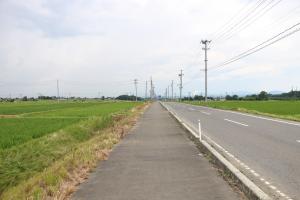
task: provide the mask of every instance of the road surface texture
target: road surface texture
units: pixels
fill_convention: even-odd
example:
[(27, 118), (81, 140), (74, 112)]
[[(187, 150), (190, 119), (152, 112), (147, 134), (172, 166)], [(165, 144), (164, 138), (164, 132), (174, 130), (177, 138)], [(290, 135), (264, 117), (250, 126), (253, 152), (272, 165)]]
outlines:
[(198, 119), (200, 119), (203, 132), (225, 151), (226, 155), (236, 161), (236, 166), (244, 172), (259, 186), (264, 190), (268, 189), (268, 191), (280, 199), (300, 199), (300, 123), (247, 114), (210, 108), (179, 103), (165, 103), (166, 106), (174, 112), (185, 122), (191, 126), (194, 130), (198, 130)]
[(204, 200), (216, 199), (225, 200), (230, 200), (241, 199), (240, 195), (231, 188), (211, 165), (206, 158), (202, 157), (195, 145), (187, 138), (184, 131), (181, 127), (158, 102), (152, 104), (139, 121), (135, 129), (122, 140), (111, 153), (108, 160), (102, 162), (96, 170), (92, 173), (87, 181), (79, 186), (79, 190), (71, 198), (75, 200), (128, 200), (187, 200), (191, 199)]

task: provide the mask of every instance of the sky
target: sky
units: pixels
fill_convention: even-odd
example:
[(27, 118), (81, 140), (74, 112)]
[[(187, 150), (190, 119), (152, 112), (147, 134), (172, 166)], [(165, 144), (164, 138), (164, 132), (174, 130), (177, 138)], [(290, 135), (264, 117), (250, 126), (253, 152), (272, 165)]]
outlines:
[[(300, 32), (296, 33), (273, 45), (257, 53), (230, 64), (218, 70), (209, 70), (218, 64), (260, 43), (293, 25), (300, 22), (300, 2), (296, 0), (281, 0), (265, 14), (240, 31), (234, 32), (227, 31), (230, 37), (218, 39), (218, 35), (231, 24), (235, 24), (258, 0), (184, 0), (43, 0), (0, 0), (0, 97), (10, 97), (47, 95), (52, 96), (57, 95), (57, 79), (59, 83), (60, 96), (80, 96), (84, 97), (115, 96), (134, 93), (134, 79), (138, 79), (138, 96), (145, 96), (146, 81), (152, 77), (155, 87), (156, 94), (162, 95), (174, 79), (174, 93), (179, 94), (179, 71), (183, 69), (183, 95), (204, 94), (204, 52), (200, 43), (202, 39), (212, 40), (208, 55), (208, 95), (216, 95), (254, 93), (264, 90), (269, 91), (288, 91), (292, 89), (300, 88), (300, 55), (299, 51), (300, 39)], [(266, 0), (266, 4), (275, 0)]]

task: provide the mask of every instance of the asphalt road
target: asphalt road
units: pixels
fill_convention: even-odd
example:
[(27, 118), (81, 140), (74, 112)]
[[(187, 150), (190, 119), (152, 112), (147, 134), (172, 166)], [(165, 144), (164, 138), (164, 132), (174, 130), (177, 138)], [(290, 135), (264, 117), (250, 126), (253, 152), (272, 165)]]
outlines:
[(164, 200), (209, 200), (213, 199), (226, 200), (235, 200), (241, 198), (240, 194), (235, 192), (223, 179), (207, 160), (207, 159), (200, 154), (194, 143), (187, 138), (185, 132), (179, 124), (157, 101), (146, 111), (133, 131), (124, 138), (117, 146), (110, 155), (107, 161), (101, 162), (97, 169), (92, 173), (87, 181), (80, 186), (78, 191), (72, 197), (73, 200), (96, 200), (100, 199), (105, 200)]
[(289, 121), (281, 120), (265, 117), (215, 109), (179, 103), (165, 103), (171, 110), (175, 111), (178, 116), (195, 130), (198, 130), (198, 119), (201, 119), (202, 132), (226, 150), (226, 155), (231, 155), (236, 162), (235, 165), (245, 173), (249, 172), (248, 176), (259, 186), (264, 189), (275, 194), (282, 199), (300, 199), (300, 123)]

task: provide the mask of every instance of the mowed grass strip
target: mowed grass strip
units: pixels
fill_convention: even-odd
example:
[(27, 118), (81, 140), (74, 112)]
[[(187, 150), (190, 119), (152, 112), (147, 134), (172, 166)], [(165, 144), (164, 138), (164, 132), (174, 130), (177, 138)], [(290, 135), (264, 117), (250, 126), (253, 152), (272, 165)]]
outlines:
[(47, 112), (32, 114), (24, 115), (20, 118), (1, 118), (0, 123), (1, 129), (0, 134), (0, 199), (2, 193), (10, 188), (15, 186), (27, 180), (34, 175), (43, 171), (43, 170), (59, 160), (67, 154), (73, 152), (79, 144), (101, 134), (101, 130), (111, 126), (114, 122), (114, 115), (127, 115), (132, 108), (142, 103), (124, 102), (97, 103), (97, 106), (85, 103), (85, 107), (80, 106), (75, 108), (70, 108), (62, 109), (54, 114), (50, 110), (48, 115)]
[(217, 101), (201, 102), (203, 101), (197, 102), (185, 102), (195, 105), (207, 106), (209, 107), (222, 109), (238, 111), (250, 113), (264, 115), (274, 117), (291, 120), (300, 121), (300, 101), (275, 101), (272, 100), (268, 101)]

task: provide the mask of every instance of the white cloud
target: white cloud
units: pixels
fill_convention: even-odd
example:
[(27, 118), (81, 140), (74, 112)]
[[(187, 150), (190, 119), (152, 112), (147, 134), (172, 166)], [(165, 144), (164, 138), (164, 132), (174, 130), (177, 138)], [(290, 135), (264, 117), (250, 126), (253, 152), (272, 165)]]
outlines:
[[(185, 1), (175, 0), (113, 0), (87, 1), (77, 0), (71, 1), (47, 0), (13, 1), (4, 0), (0, 2), (0, 71), (0, 96), (5, 96), (9, 93), (35, 95), (40, 92), (50, 95), (55, 95), (55, 80), (60, 79), (64, 92), (93, 97), (100, 91), (105, 95), (116, 95), (127, 92), (132, 92), (133, 88), (132, 79), (137, 78), (143, 83), (152, 76), (155, 81), (157, 91), (162, 92), (172, 80), (178, 80), (179, 69), (184, 69), (184, 80), (187, 84), (184, 89), (185, 93), (189, 91), (203, 91), (203, 74), (200, 70), (203, 66), (203, 53), (201, 49), (200, 40), (207, 37), (230, 18), (238, 10), (246, 4), (245, 0), (211, 1), (189, 0)], [(276, 79), (281, 79), (282, 89), (289, 89), (291, 84), (300, 86), (300, 80), (286, 77), (289, 70), (299, 65), (299, 56), (297, 52), (297, 45), (300, 41), (299, 33), (267, 49), (240, 62), (234, 63), (223, 72), (210, 72), (210, 93), (216, 93), (238, 90), (242, 87), (248, 87), (251, 80), (251, 90), (259, 90), (262, 86), (260, 80), (267, 77), (269, 83), (267, 88), (278, 87)], [(237, 54), (262, 41), (300, 19), (300, 13), (295, 11), (284, 22), (276, 23), (277, 19), (287, 15), (290, 10), (298, 6), (298, 2), (295, 0), (287, 2), (283, 2), (264, 17), (228, 41), (218, 43), (209, 50), (209, 66), (212, 66)], [(140, 85), (139, 93), (144, 94), (144, 85)], [(231, 84), (226, 88), (221, 88), (225, 81)], [(267, 75), (262, 78), (261, 74)]]

